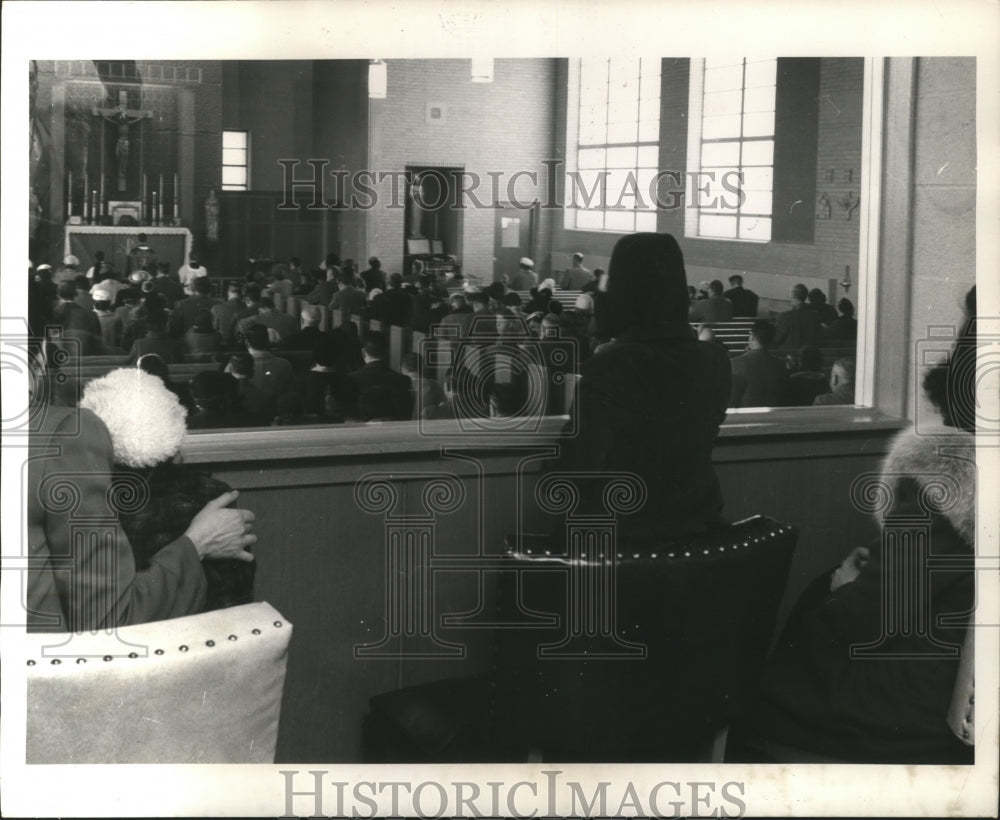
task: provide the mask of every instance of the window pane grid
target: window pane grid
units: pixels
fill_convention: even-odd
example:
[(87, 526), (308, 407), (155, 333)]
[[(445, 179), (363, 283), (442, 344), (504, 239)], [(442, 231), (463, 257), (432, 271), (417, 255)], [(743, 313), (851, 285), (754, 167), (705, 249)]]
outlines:
[(248, 131), (222, 131), (222, 190), (248, 190)]
[(732, 200), (719, 195), (698, 200), (697, 236), (762, 241), (770, 241), (773, 169), (774, 123), (776, 83), (776, 60), (749, 61), (724, 59), (705, 59), (703, 67), (700, 170), (714, 174), (719, 182), (725, 174), (744, 173), (743, 201), (734, 207)]
[[(658, 169), (659, 150), (660, 60), (643, 58), (581, 59), (579, 63), (579, 90), (575, 147), (577, 175), (584, 191), (574, 190), (574, 197), (567, 196), (567, 226), (579, 229), (621, 232), (655, 228), (656, 202), (649, 189)], [(588, 205), (585, 192), (590, 192), (602, 172), (606, 172), (603, 183), (604, 197), (602, 202), (600, 186)]]

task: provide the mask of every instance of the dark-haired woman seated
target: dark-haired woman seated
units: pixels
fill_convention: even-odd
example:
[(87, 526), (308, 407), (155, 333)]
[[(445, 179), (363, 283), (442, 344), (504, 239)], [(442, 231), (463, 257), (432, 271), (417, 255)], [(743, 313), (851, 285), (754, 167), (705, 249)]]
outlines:
[[(614, 247), (601, 297), (595, 301), (597, 332), (614, 340), (582, 364), (578, 398), (574, 406), (576, 434), (565, 442), (560, 471), (631, 472), (645, 482), (647, 498), (639, 512), (619, 518), (618, 534), (632, 548), (654, 547), (665, 539), (697, 533), (722, 525), (723, 500), (712, 462), (712, 451), (728, 404), (731, 374), (728, 356), (721, 346), (699, 341), (688, 322), (687, 280), (681, 249), (672, 235), (643, 233), (622, 237)], [(603, 511), (601, 497), (604, 483), (597, 479), (583, 487), (582, 510)]]
[[(859, 763), (941, 764), (971, 762), (970, 750), (954, 737), (946, 722), (960, 658), (953, 651), (962, 645), (974, 596), (973, 568), (976, 494), (975, 434), (975, 289), (967, 297), (968, 318), (948, 361), (929, 371), (924, 381), (925, 393), (940, 413), (942, 426), (923, 425), (903, 431), (893, 442), (873, 497), (888, 501), (878, 513), (883, 536), (867, 547), (856, 547), (837, 569), (818, 578), (800, 598), (762, 681), (759, 699), (739, 728), (731, 734), (730, 759), (792, 761), (833, 759)], [(948, 563), (932, 570), (928, 559)]]

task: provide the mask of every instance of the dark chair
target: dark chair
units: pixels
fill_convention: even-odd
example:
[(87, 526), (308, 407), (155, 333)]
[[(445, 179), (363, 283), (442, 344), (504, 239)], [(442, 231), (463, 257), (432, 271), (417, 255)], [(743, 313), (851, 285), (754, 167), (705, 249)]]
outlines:
[(623, 551), (613, 556), (599, 552), (599, 540), (571, 542), (569, 554), (547, 554), (534, 549), (507, 553), (508, 571), (498, 573), (497, 606), (557, 615), (553, 626), (538, 617), (532, 626), (496, 630), (493, 671), (489, 676), (433, 682), (372, 697), (366, 733), (366, 756), (384, 762), (488, 762), (524, 760), (541, 756), (546, 760), (624, 762), (721, 760), (726, 728), (757, 680), (769, 646), (797, 537), (797, 529), (761, 515), (721, 529), (638, 552)]

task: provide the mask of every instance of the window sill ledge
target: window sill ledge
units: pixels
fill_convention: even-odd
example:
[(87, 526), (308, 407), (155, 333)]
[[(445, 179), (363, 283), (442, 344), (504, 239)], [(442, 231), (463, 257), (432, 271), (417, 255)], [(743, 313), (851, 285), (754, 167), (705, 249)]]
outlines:
[[(456, 421), (395, 422), (375, 425), (333, 425), (273, 428), (234, 429), (189, 434), (182, 447), (181, 458), (185, 463), (219, 463), (283, 461), (335, 457), (348, 458), (379, 457), (437, 452), (444, 446), (488, 450), (500, 445), (551, 445), (560, 441), (567, 416), (540, 418), (534, 430), (503, 429), (487, 420), (464, 421), (462, 428)], [(882, 438), (908, 425), (906, 420), (890, 417), (868, 408), (847, 406), (821, 408), (779, 408), (759, 410), (731, 410), (721, 430), (717, 450), (741, 443), (768, 445), (777, 441), (830, 439), (875, 434)]]

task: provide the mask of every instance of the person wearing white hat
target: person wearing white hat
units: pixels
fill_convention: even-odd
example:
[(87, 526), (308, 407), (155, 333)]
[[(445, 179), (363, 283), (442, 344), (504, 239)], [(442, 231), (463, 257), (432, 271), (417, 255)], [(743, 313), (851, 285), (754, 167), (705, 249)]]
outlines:
[(75, 255), (69, 254), (63, 260), (62, 266), (53, 273), (53, 281), (57, 286), (67, 282), (74, 282), (80, 271), (78, 270), (79, 264), (79, 260)]
[(519, 268), (517, 272), (509, 277), (508, 285), (512, 290), (519, 291), (525, 291), (537, 286), (538, 282), (537, 274), (534, 271), (534, 261), (527, 257), (522, 257), (519, 262)]
[(102, 340), (107, 348), (116, 349), (120, 347), (123, 325), (121, 317), (115, 313), (112, 307), (115, 296), (105, 282), (101, 282), (91, 290), (91, 296), (94, 301), (94, 311), (100, 324)]

